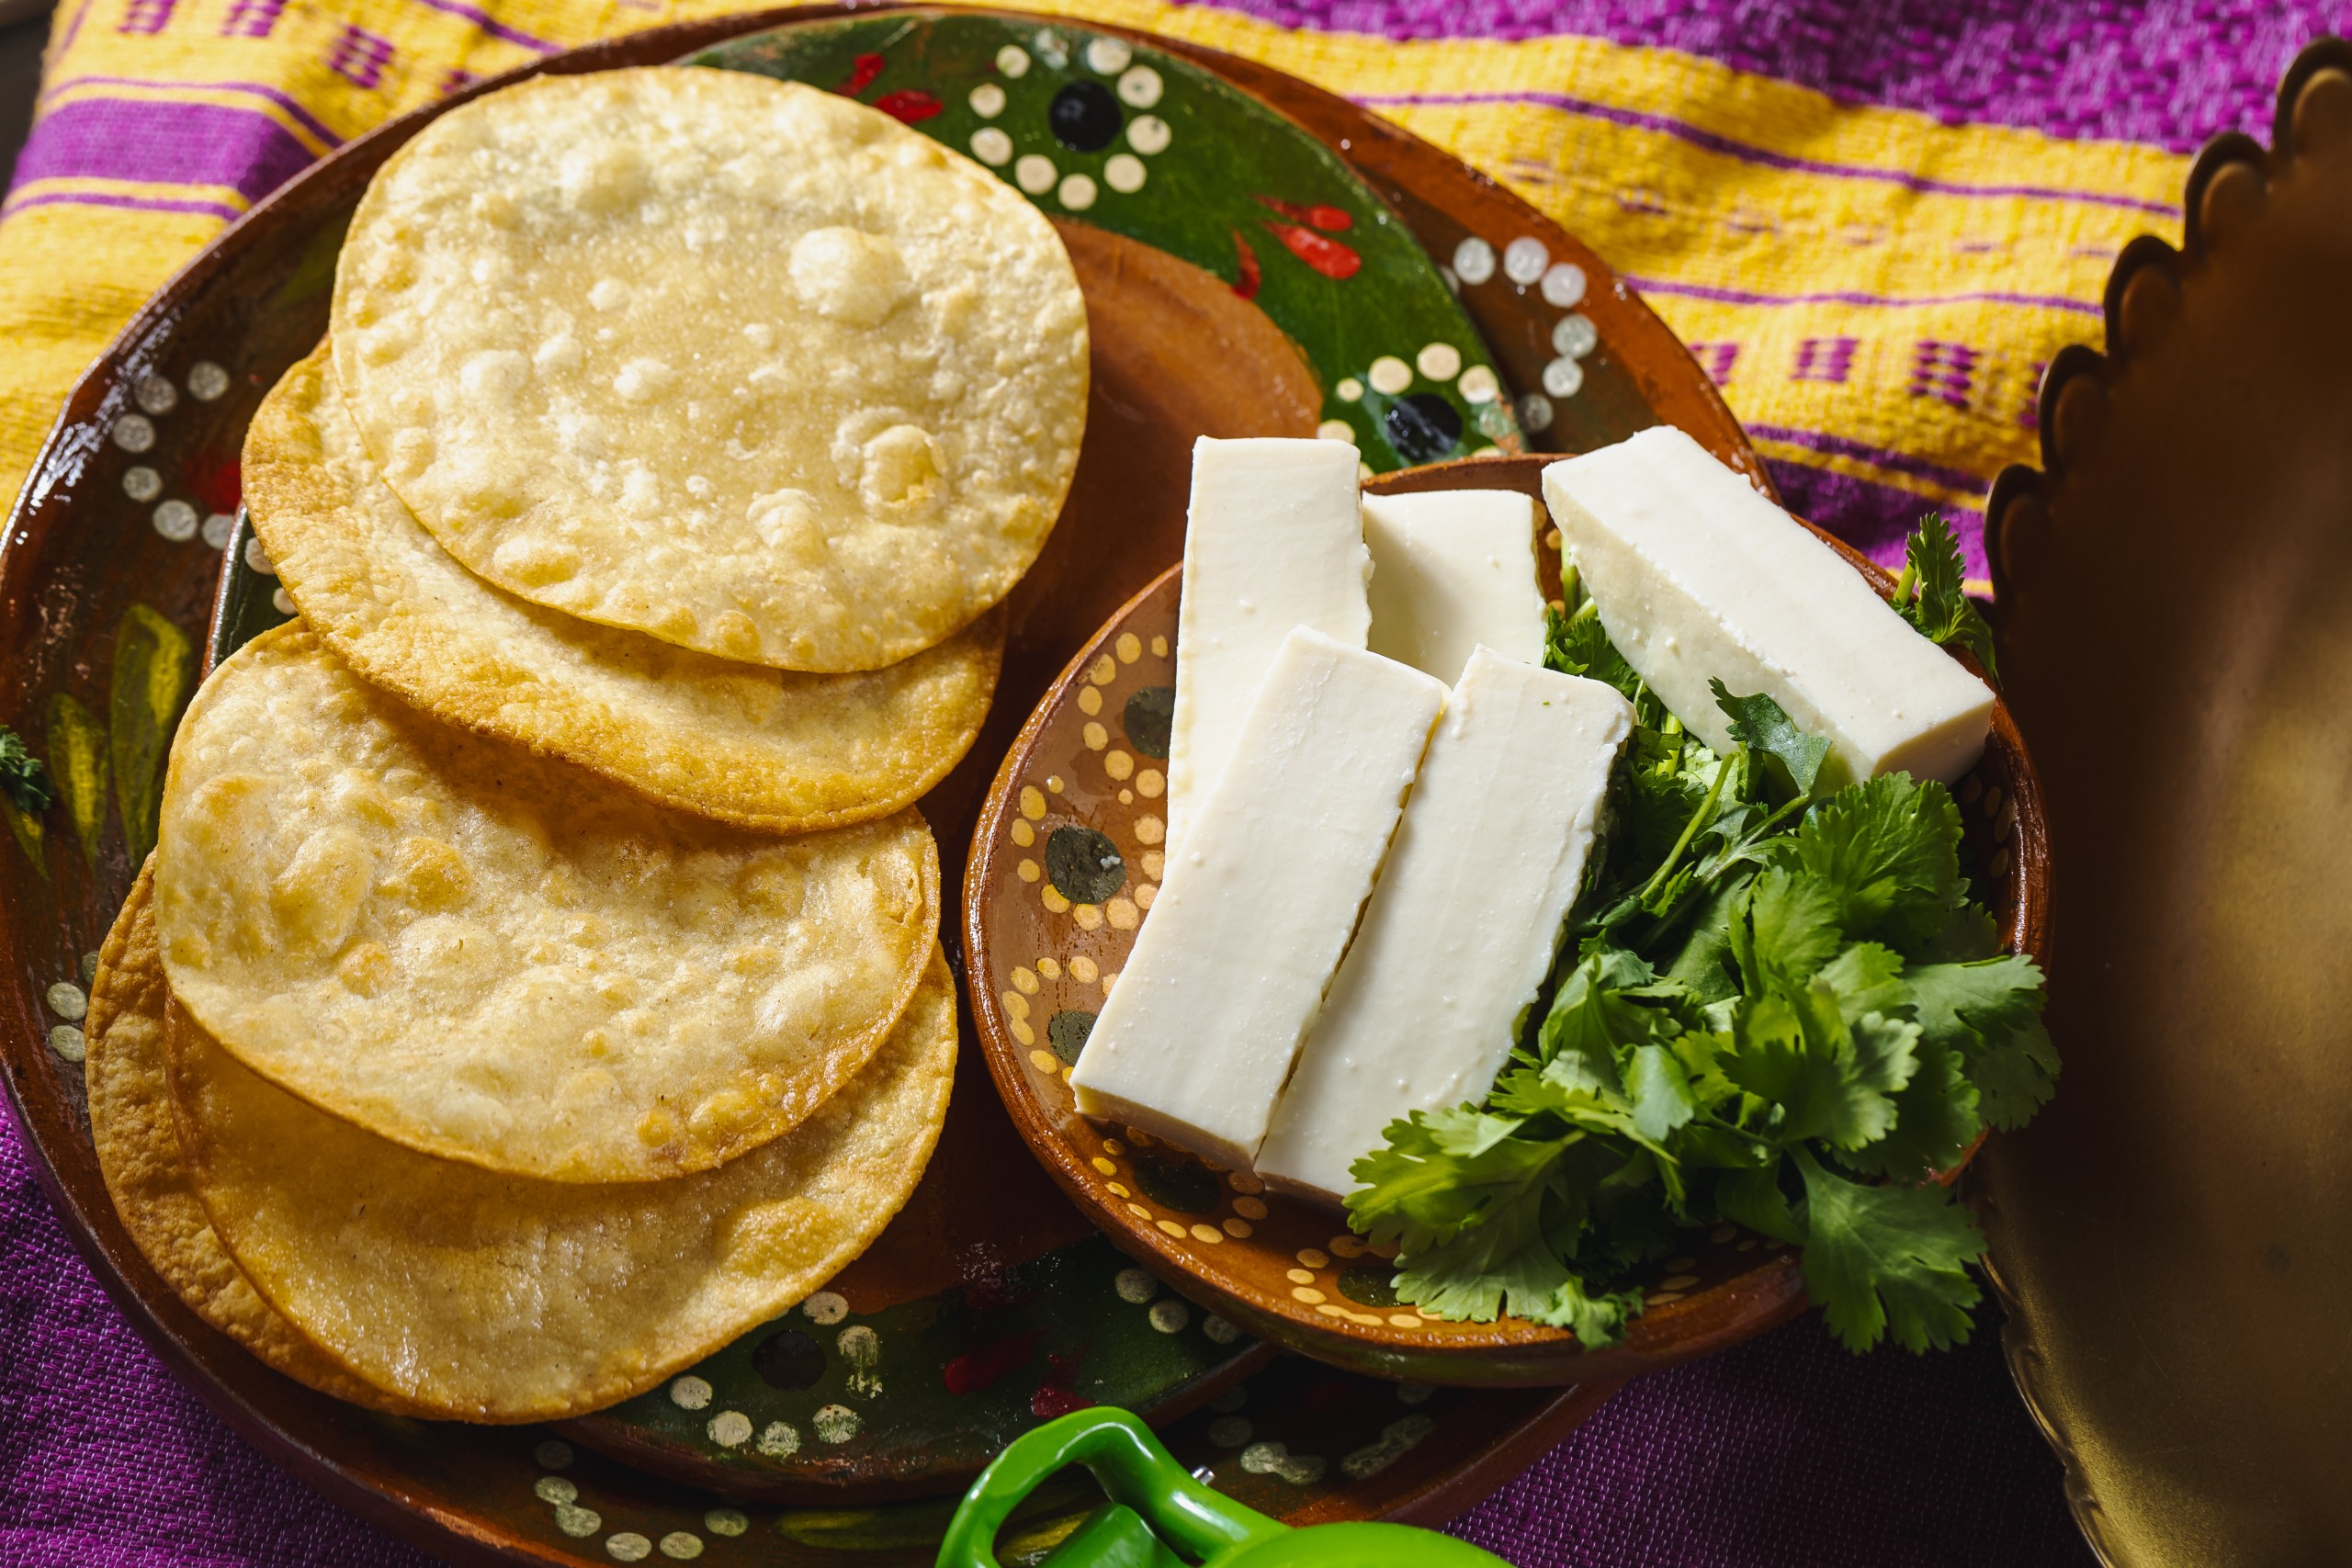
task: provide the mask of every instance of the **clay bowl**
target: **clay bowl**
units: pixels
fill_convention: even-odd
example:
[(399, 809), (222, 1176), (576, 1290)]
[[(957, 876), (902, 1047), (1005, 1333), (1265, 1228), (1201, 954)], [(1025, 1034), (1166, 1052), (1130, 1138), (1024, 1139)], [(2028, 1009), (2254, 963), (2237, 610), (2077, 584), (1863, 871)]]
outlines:
[[(1252, 1335), (1351, 1371), (1448, 1385), (1530, 1386), (1611, 1382), (1718, 1351), (1788, 1320), (1807, 1304), (1795, 1255), (1784, 1245), (1723, 1225), (1657, 1268), (1644, 1311), (1617, 1347), (1588, 1351), (1570, 1333), (1509, 1317), (1487, 1325), (1443, 1323), (1396, 1303), (1385, 1258), (1369, 1254), (1335, 1208), (1269, 1192), (1249, 1173), (1226, 1172), (1137, 1132), (1079, 1116), (1065, 1077), (1157, 888), (1181, 569), (1172, 566), (1112, 617), (1062, 672), (1012, 744), (978, 818), (964, 885), (972, 1007), (987, 1061), (1014, 1124), (1057, 1183), (1115, 1243), (1175, 1289)], [(1967, 829), (1962, 867), (1988, 896), (2010, 950), (2047, 960), (2050, 854), (2035, 771), (2005, 706), (1997, 708), (1985, 760), (1958, 789)], [(1553, 457), (1529, 455), (1469, 459), (1379, 477), (1366, 486), (1378, 494), (1449, 488), (1504, 489), (1540, 497), (1540, 471)], [(1537, 553), (1548, 596), (1558, 593), (1557, 537), (1545, 523)], [(1834, 539), (1827, 541), (1883, 592), (1893, 578)], [(1107, 854), (1122, 866), (1117, 886), (1099, 867)], [(1268, 867), (1267, 896), (1279, 897), (1282, 869)]]
[(2342, 805), (2352, 740), (2352, 43), (2328, 39), (2303, 51), (2279, 86), (2270, 147), (2233, 133), (2207, 146), (2187, 180), (2182, 248), (2145, 236), (2125, 248), (2106, 288), (2104, 352), (2071, 345), (2054, 360), (2040, 395), (2041, 464), (2003, 473), (1986, 512), (2003, 658), (2019, 722), (2036, 744), (2068, 867), (2059, 934), (2066, 960), (2047, 1019), (2067, 1055), (2063, 1093), (2030, 1129), (1995, 1141), (1970, 1178), (2009, 1321), (2004, 1334), (2015, 1379), (2067, 1464), (2075, 1516), (2104, 1562), (2125, 1568), (2342, 1562), (2351, 1541), (2352, 1373), (2339, 1349), (2352, 1282), (2352, 1185), (2345, 1178), (2346, 1105), (2352, 1100), (2352, 930), (2346, 893), (2352, 860)]

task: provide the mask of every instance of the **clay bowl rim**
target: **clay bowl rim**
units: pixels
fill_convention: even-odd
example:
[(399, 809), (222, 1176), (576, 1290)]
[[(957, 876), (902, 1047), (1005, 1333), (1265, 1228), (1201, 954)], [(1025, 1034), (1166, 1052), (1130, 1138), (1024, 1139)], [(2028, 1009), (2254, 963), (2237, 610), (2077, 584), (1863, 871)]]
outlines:
[[(1346, 1370), (1459, 1386), (1528, 1387), (1611, 1382), (1711, 1355), (1789, 1321), (1810, 1305), (1793, 1251), (1758, 1253), (1758, 1262), (1732, 1277), (1647, 1311), (1618, 1346), (1587, 1351), (1569, 1332), (1512, 1319), (1440, 1336), (1314, 1315), (1221, 1269), (1213, 1271), (1104, 1201), (1090, 1180), (1085, 1159), (1056, 1125), (1024, 1077), (1023, 1049), (1012, 1038), (994, 991), (980, 980), (993, 970), (985, 914), (1008, 872), (998, 863), (1005, 820), (1046, 724), (1073, 696), (1086, 671), (1139, 609), (1180, 578), (1181, 561), (1165, 570), (1108, 618), (1056, 678), (1019, 731), (989, 786), (976, 823), (963, 886), (967, 979), (984, 1059), (1015, 1128), (1057, 1185), (1116, 1245), (1174, 1288), (1261, 1338)], [(2005, 949), (2048, 965), (2052, 885), (2046, 813), (2031, 757), (1998, 691), (1984, 766), (1999, 770), (2015, 812), (2014, 872), (1994, 894)], [(1540, 473), (1563, 453), (1475, 457), (1376, 476), (1364, 483), (1366, 493), (1403, 493), (1447, 488), (1506, 490), (1540, 498)], [(1883, 595), (1891, 594), (1895, 576), (1817, 525), (1804, 523)], [(1984, 1140), (1982, 1135), (1957, 1165), (1936, 1179), (1954, 1182)], [(1956, 651), (1961, 663), (1982, 674), (1973, 658)]]

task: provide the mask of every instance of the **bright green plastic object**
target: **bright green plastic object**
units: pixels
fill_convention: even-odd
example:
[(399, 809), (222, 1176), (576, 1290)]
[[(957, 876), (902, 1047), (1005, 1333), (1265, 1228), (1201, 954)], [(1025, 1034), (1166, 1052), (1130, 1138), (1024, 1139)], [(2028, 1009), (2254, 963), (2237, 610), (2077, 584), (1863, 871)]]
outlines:
[(1085, 1464), (1113, 1501), (1091, 1515), (1045, 1559), (1048, 1568), (1509, 1568), (1498, 1558), (1451, 1537), (1398, 1524), (1355, 1522), (1294, 1529), (1210, 1490), (1183, 1470), (1136, 1416), (1122, 1409), (1094, 1406), (1051, 1421), (1012, 1442), (976, 1481), (948, 1527), (936, 1568), (1000, 1568), (992, 1545), (1010, 1515), (1032, 1491), (1069, 1463)]

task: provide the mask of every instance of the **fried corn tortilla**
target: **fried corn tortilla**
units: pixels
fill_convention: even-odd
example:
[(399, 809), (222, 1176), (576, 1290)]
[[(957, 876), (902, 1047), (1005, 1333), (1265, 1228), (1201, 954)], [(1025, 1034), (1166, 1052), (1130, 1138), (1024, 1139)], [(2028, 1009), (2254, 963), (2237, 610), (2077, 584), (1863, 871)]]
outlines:
[(196, 1188), (231, 1252), (277, 1311), (360, 1377), (438, 1416), (486, 1422), (544, 1421), (586, 1413), (640, 1393), (802, 1300), (863, 1251), (887, 1225), (920, 1180), (948, 1107), (957, 1042), (953, 978), (934, 946), (920, 989), (884, 1047), (855, 1079), (794, 1132), (714, 1170), (667, 1181), (597, 1187), (517, 1179), (409, 1151), (322, 1113), (248, 1071), (172, 1006), (168, 1039), (172, 1093)]
[(165, 783), (155, 887), (155, 924), (174, 994), (205, 1029), (255, 1071), (322, 1109), (409, 1147), (514, 1174), (579, 1182), (649, 1180), (710, 1168), (787, 1132), (849, 1081), (880, 1045), (922, 977), (940, 918), (937, 849), (918, 813), (794, 838), (755, 834), (666, 809), (583, 771), (439, 724), (357, 679), (299, 621), (259, 637), (209, 676), (181, 722)]
[(439, 717), (590, 768), (670, 805), (748, 827), (787, 832), (870, 820), (910, 805), (952, 769), (971, 745), (991, 701), (1004, 638), (1000, 610), (932, 648), (868, 674), (810, 675), (711, 657), (645, 636), (597, 625), (515, 598), (469, 572), (446, 553), (382, 480), (340, 400), (324, 344), (280, 380), (249, 426), (242, 462), (245, 501), (264, 546), (301, 615), (356, 671)]
[(164, 1031), (167, 991), (156, 948), (152, 914), (152, 856), (100, 949), (99, 970), (90, 992), (85, 1072), (93, 1137), (103, 1179), (130, 1235), (161, 1277), (198, 1315), (277, 1371), (334, 1397), (395, 1414), (418, 1414), (414, 1406), (357, 1380), (296, 1331), (264, 1300), (220, 1243), (187, 1178), (185, 1153), (168, 1097)]
[(450, 553), (478, 574), (532, 603), (733, 660), (819, 672), (879, 669), (942, 641), (1002, 598), (1035, 558), (1063, 504), (1083, 434), (1089, 375), (1086, 310), (1068, 254), (1043, 214), (982, 167), (869, 107), (808, 86), (731, 71), (662, 67), (531, 79), (443, 115), (384, 164), (357, 209), (339, 261), (332, 312), (334, 362), (344, 397), (390, 487)]

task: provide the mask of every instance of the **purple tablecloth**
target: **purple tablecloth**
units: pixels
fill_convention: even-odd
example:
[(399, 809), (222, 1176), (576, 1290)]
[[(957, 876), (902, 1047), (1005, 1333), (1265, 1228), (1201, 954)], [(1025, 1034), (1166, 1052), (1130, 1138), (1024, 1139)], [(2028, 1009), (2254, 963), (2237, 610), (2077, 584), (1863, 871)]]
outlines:
[[(1462, 1532), (1526, 1568), (1890, 1568), (2090, 1563), (2063, 1506), (2058, 1470), (2018, 1402), (1995, 1348), (1996, 1314), (1986, 1307), (1971, 1348), (1921, 1359), (1889, 1351), (1859, 1360), (1835, 1348), (1812, 1318), (1715, 1359), (1632, 1385), (1562, 1446), (1459, 1523)], [(2272, 85), (2295, 51), (2332, 20), (2320, 5), (2213, 0), (2032, 5), (2018, 0), (1250, 0), (1246, 8), (1272, 22), (1406, 36), (1580, 33), (1671, 49), (1824, 90), (1838, 99), (1919, 109), (1939, 117), (2190, 149), (2208, 133), (2234, 127), (2267, 136)], [(417, 1554), (313, 1495), (231, 1434), (166, 1374), (106, 1301), (40, 1194), (16, 1128), (0, 1128), (0, 1563), (36, 1565), (410, 1563)], [(1820, 521), (1839, 522), (1825, 491)]]

